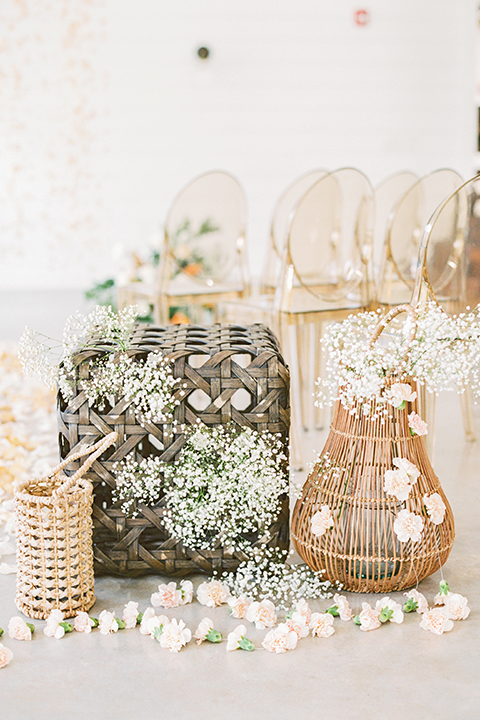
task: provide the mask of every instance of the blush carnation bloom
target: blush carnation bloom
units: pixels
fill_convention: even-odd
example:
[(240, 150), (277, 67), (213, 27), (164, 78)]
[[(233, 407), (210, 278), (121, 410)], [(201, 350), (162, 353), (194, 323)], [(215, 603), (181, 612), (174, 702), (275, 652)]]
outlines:
[(427, 630), (435, 634), (440, 635), (453, 629), (454, 624), (451, 619), (447, 618), (443, 610), (433, 608), (423, 613), (420, 625), (421, 629)]
[(410, 484), (412, 485), (416, 483), (420, 474), (420, 472), (416, 465), (410, 461), (406, 458), (397, 457), (392, 459), (393, 465), (404, 472), (408, 476)]
[(335, 594), (333, 598), (334, 604), (337, 606), (340, 618), (343, 621), (348, 621), (353, 619), (353, 612), (345, 596), (339, 594)]
[(429, 518), (431, 522), (437, 525), (442, 523), (445, 515), (446, 506), (441, 497), (439, 493), (434, 493), (429, 496), (425, 495), (423, 499)]
[(205, 640), (207, 635), (213, 628), (213, 621), (209, 618), (203, 618), (200, 622), (193, 636), (197, 640), (197, 644), (199, 645)]
[(181, 595), (180, 604), (183, 605), (191, 603), (193, 600), (194, 591), (192, 582), (188, 580), (182, 580), (180, 583), (180, 589)]
[(370, 631), (379, 628), (381, 624), (379, 618), (379, 612), (375, 609), (371, 607), (368, 603), (364, 602), (362, 604), (362, 610), (359, 615), (360, 626), (360, 630), (365, 631)]
[(142, 621), (140, 624), (140, 631), (142, 635), (149, 635), (155, 641), (155, 630), (161, 628), (169, 622), (170, 622), (169, 618), (165, 615), (155, 615), (155, 611), (151, 608), (146, 608), (153, 611), (153, 615), (144, 611)]
[(330, 508), (328, 505), (323, 505), (311, 518), (311, 532), (318, 537), (322, 536), (327, 530), (333, 527), (334, 523)]
[(94, 620), (89, 616), (87, 612), (83, 611), (77, 611), (76, 617), (75, 617), (73, 625), (75, 631), (80, 632), (86, 633), (90, 633), (95, 624)]
[(408, 383), (395, 383), (390, 386), (388, 394), (388, 398), (391, 405), (396, 408), (402, 407), (405, 402), (412, 402), (417, 398), (417, 394)]
[(298, 640), (297, 635), (294, 631), (290, 630), (287, 624), (283, 623), (268, 632), (265, 637), (262, 643), (263, 647), (270, 652), (279, 653), (285, 653), (286, 651), (295, 649)]
[(256, 629), (273, 628), (277, 621), (276, 609), (272, 601), (265, 599), (260, 602), (252, 602), (245, 616), (249, 622), (255, 623)]
[(57, 609), (53, 609), (50, 613), (46, 621), (46, 626), (43, 631), (45, 635), (49, 637), (53, 637), (57, 639), (61, 639), (65, 634), (65, 629), (59, 624), (64, 621), (64, 616), (63, 612)]
[(424, 525), (423, 519), (418, 515), (403, 508), (399, 513), (394, 523), (394, 530), (400, 542), (406, 542), (411, 539), (413, 543), (420, 540)]
[(428, 426), (426, 422), (422, 420), (418, 414), (413, 412), (408, 415), (409, 427), (415, 435), (423, 436), (428, 434)]
[(236, 627), (227, 637), (227, 642), (226, 651), (234, 651), (240, 648), (240, 641), (245, 638), (247, 630), (245, 626), (241, 624)]
[(422, 614), (428, 610), (428, 603), (424, 595), (417, 590), (413, 588), (411, 591), (403, 593), (407, 599), (411, 599), (417, 603), (416, 613)]
[(10, 620), (8, 624), (8, 634), (10, 638), (23, 641), (31, 641), (32, 637), (32, 633), (30, 629), (24, 620), (18, 616), (13, 616)]
[(308, 603), (305, 599), (301, 598), (295, 605), (295, 612), (303, 616), (307, 625), (309, 625), (311, 620), (312, 613)]
[(115, 616), (115, 614), (104, 609), (99, 616), (99, 630), (101, 634), (107, 635), (118, 631), (118, 625)]
[(7, 647), (0, 643), (0, 668), (6, 667), (9, 664), (13, 657), (13, 652)]
[(289, 627), (290, 630), (295, 632), (297, 636), (297, 640), (308, 636), (309, 632), (309, 628), (304, 616), (297, 612), (294, 612), (291, 617), (290, 617), (285, 620), (285, 624)]
[(177, 590), (177, 586), (176, 582), (171, 582), (167, 584), (160, 584), (158, 587), (158, 592), (151, 594), (151, 603), (153, 607), (175, 608), (180, 605), (182, 598), (182, 593), (180, 589)]
[(449, 619), (457, 621), (466, 619), (470, 613), (470, 609), (468, 606), (468, 602), (467, 598), (457, 593), (450, 593), (445, 597), (445, 603), (443, 611)]
[(386, 609), (391, 610), (393, 614), (389, 621), (394, 623), (401, 624), (404, 619), (404, 614), (401, 605), (388, 597), (384, 597), (376, 602), (375, 609), (380, 615), (382, 611)]
[(218, 580), (211, 580), (213, 581), (201, 583), (197, 589), (197, 598), (200, 603), (208, 607), (216, 607), (228, 602), (231, 596), (229, 588)]
[(151, 634), (149, 626), (150, 621), (156, 616), (155, 611), (152, 607), (149, 607), (144, 611), (140, 625), (140, 634), (147, 635)]
[(333, 626), (334, 622), (334, 618), (332, 614), (328, 613), (320, 613), (316, 612), (312, 614), (310, 625), (312, 632), (312, 636), (316, 637), (325, 638), (329, 637), (335, 633), (335, 630)]
[(250, 601), (243, 595), (239, 597), (232, 597), (228, 602), (228, 603), (232, 617), (239, 619), (244, 619), (248, 610), (250, 606)]
[(122, 619), (125, 623), (125, 629), (131, 629), (137, 626), (137, 619), (139, 614), (138, 609), (138, 602), (131, 601), (126, 604), (122, 615)]
[(408, 476), (401, 468), (396, 470), (387, 470), (385, 471), (383, 487), (387, 495), (395, 497), (402, 502), (407, 500), (409, 496), (412, 487)]
[(191, 631), (187, 628), (182, 620), (178, 621), (175, 618), (163, 625), (163, 630), (159, 640), (161, 647), (169, 649), (172, 652), (178, 652), (191, 640)]

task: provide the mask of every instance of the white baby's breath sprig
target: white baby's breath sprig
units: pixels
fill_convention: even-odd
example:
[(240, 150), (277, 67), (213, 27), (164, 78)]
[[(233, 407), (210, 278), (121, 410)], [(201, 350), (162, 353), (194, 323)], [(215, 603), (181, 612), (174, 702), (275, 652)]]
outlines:
[[(27, 328), (21, 338), (19, 356), (25, 374), (36, 374), (51, 387), (57, 385), (64, 400), (68, 402), (78, 390), (84, 391), (90, 406), (94, 406), (103, 412), (108, 403), (112, 406), (121, 399), (125, 399), (132, 407), (138, 420), (156, 423), (172, 423), (174, 409), (184, 393), (180, 379), (174, 378), (172, 363), (159, 352), (151, 352), (139, 359), (127, 355), (137, 315), (137, 306), (127, 307), (117, 313), (111, 307), (97, 306), (89, 315), (75, 314), (68, 319), (64, 331), (62, 344)], [(76, 356), (87, 348), (94, 353), (88, 363), (88, 377), (78, 378)]]
[(316, 573), (304, 564), (291, 564), (287, 562), (288, 552), (280, 548), (267, 548), (250, 550), (250, 559), (242, 562), (235, 572), (226, 573), (221, 576), (221, 580), (229, 587), (232, 594), (237, 597), (242, 595), (260, 601), (264, 599), (271, 599), (278, 609), (287, 610), (300, 599), (332, 598), (334, 588), (330, 582), (322, 578), (322, 572)]
[[(392, 375), (400, 380), (410, 379), (426, 387), (428, 391), (436, 393), (445, 390), (455, 390), (461, 392), (468, 383), (476, 394), (480, 394), (480, 309), (451, 317), (432, 301), (424, 307), (417, 309), (417, 326), (415, 336), (408, 349), (405, 340), (405, 329), (398, 328), (376, 342), (371, 344), (370, 340), (382, 316), (381, 311), (360, 313), (330, 326), (322, 339), (322, 345), (327, 354), (325, 378), (317, 381), (317, 403), (321, 405), (330, 404), (339, 399), (345, 407), (368, 416), (375, 412), (388, 412), (392, 403), (388, 388)], [(360, 401), (361, 411), (354, 410)]]
[(278, 515), (282, 497), (288, 490), (288, 478), (282, 437), (271, 433), (220, 425), (210, 428), (200, 424), (190, 431), (175, 463), (163, 465), (166, 512), (164, 518), (165, 527), (171, 535), (181, 539), (186, 546), (201, 549), (210, 549), (220, 544), (232, 550), (249, 548), (252, 540), (246, 537), (259, 531), (265, 533)]

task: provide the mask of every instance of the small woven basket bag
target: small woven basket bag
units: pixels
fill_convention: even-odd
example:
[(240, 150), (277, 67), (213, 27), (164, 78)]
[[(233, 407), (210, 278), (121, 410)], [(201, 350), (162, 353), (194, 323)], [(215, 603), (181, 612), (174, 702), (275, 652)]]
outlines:
[[(74, 616), (78, 610), (88, 611), (95, 602), (92, 539), (92, 483), (83, 476), (95, 461), (117, 438), (117, 433), (112, 432), (94, 445), (79, 449), (76, 453), (65, 459), (45, 477), (28, 479), (18, 484), (14, 492), (14, 500), (17, 528), (17, 561), (16, 604), (19, 610), (30, 618), (45, 619), (53, 609), (59, 609), (68, 617)], [(85, 455), (89, 455), (81, 467), (69, 478), (61, 472), (66, 466)]]

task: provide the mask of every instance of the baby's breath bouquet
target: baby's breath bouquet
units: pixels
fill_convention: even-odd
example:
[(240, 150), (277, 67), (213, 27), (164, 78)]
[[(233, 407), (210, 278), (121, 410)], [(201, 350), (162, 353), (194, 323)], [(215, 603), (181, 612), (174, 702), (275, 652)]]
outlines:
[[(90, 406), (94, 406), (102, 412), (109, 403), (112, 407), (120, 398), (132, 404), (138, 419), (153, 422), (165, 422), (170, 420), (175, 406), (179, 402), (174, 396), (174, 391), (180, 381), (174, 378), (171, 363), (159, 353), (149, 353), (145, 359), (133, 359), (128, 353), (137, 315), (136, 306), (130, 306), (116, 313), (111, 307), (97, 306), (89, 315), (77, 313), (67, 320), (61, 343), (27, 328), (20, 339), (19, 357), (25, 374), (35, 374), (52, 387), (57, 386), (66, 403), (80, 390), (84, 391)], [(88, 361), (88, 377), (77, 378), (75, 358), (78, 354), (87, 349), (94, 352)]]
[(189, 434), (176, 463), (164, 466), (164, 480), (167, 512), (164, 520), (167, 530), (173, 535), (182, 539), (186, 546), (208, 549), (220, 545), (239, 549), (250, 545), (244, 536), (259, 531), (266, 532), (277, 516), (280, 508), (281, 496), (288, 492), (288, 478), (285, 465), (286, 459), (281, 438), (268, 432), (260, 433), (249, 428), (239, 431), (233, 426), (218, 425), (214, 427), (199, 426)]
[(165, 505), (164, 524), (170, 535), (182, 540), (187, 547), (210, 549), (221, 546), (234, 550), (250, 547), (252, 534), (260, 532), (265, 535), (279, 513), (283, 496), (288, 492), (288, 477), (282, 437), (271, 433), (220, 425), (209, 428), (200, 424), (187, 432), (186, 440), (175, 463), (165, 463), (156, 458), (136, 464), (131, 456), (115, 466), (116, 480), (115, 500), (122, 501), (122, 510), (128, 514), (135, 514), (137, 502), (151, 503), (163, 496)]
[(393, 326), (383, 333), (379, 341), (372, 343), (371, 338), (383, 315), (382, 310), (360, 313), (349, 317), (341, 323), (332, 324), (322, 339), (323, 348), (328, 352), (325, 378), (317, 381), (318, 393), (317, 402), (321, 405), (340, 400), (344, 406), (353, 409), (360, 403), (363, 413), (369, 415), (374, 405), (378, 409), (389, 404), (393, 405), (390, 388), (392, 380), (408, 379), (425, 386), (428, 391), (436, 393), (443, 390), (455, 390), (462, 393), (468, 384), (477, 395), (480, 390), (480, 314), (479, 309), (451, 317), (434, 302), (416, 310), (416, 327), (412, 333), (412, 319), (408, 318), (403, 326)]

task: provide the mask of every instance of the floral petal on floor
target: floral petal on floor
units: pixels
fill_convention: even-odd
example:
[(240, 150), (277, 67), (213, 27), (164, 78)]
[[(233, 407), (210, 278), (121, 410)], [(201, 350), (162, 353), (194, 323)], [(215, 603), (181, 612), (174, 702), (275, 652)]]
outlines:
[(12, 488), (15, 481), (47, 474), (58, 462), (57, 430), (55, 408), (55, 392), (49, 389), (38, 379), (24, 376), (17, 355), (17, 347), (12, 344), (0, 344), (0, 575), (14, 571), (14, 522)]

